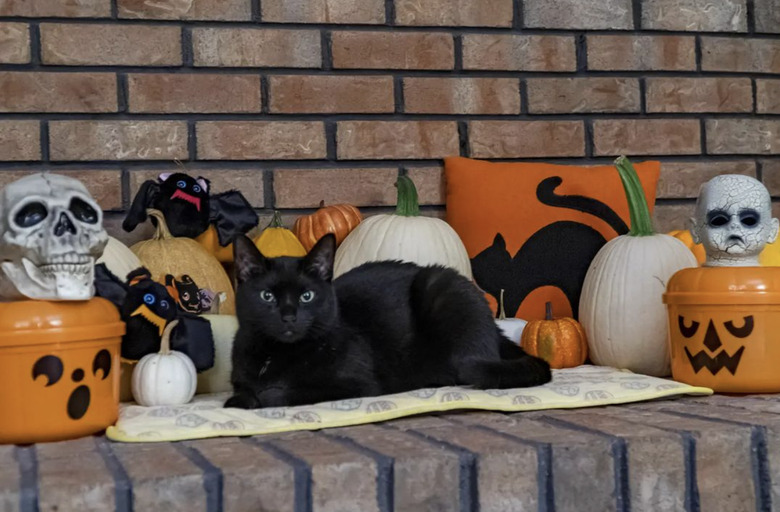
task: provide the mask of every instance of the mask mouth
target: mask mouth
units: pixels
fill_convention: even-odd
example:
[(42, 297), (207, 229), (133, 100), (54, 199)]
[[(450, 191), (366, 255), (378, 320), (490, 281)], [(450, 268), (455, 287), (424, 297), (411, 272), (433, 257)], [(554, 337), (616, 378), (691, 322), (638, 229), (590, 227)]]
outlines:
[(183, 200), (192, 204), (196, 207), (197, 211), (200, 211), (201, 203), (200, 198), (191, 195), (179, 189), (177, 189), (171, 197), (172, 200), (179, 199)]
[(132, 317), (136, 316), (140, 316), (146, 320), (150, 323), (158, 327), (160, 337), (162, 337), (163, 332), (167, 323), (166, 319), (163, 318), (151, 311), (145, 304), (141, 305), (129, 315)]

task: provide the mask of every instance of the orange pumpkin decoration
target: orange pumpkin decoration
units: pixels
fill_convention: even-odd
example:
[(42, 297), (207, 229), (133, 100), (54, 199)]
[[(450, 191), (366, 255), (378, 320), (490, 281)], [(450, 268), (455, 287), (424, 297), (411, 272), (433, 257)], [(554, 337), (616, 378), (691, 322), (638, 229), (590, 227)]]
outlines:
[(206, 230), (194, 239), (201, 245), (221, 263), (233, 263), (233, 248), (232, 243), (224, 247), (220, 245), (217, 232), (215, 227), (212, 223)]
[(703, 245), (694, 243), (690, 230), (684, 229), (682, 230), (674, 230), (667, 233), (669, 235), (683, 242), (693, 253), (699, 265), (702, 265), (706, 259), (706, 254)]
[(551, 302), (546, 302), (546, 316), (544, 320), (530, 320), (522, 332), (521, 346), (527, 353), (541, 358), (548, 362), (552, 368), (558, 369), (578, 366), (584, 363), (587, 358), (588, 352), (587, 338), (584, 330), (580, 324), (572, 318), (568, 317), (553, 319)]
[(321, 237), (328, 233), (335, 233), (337, 247), (346, 237), (362, 220), (362, 215), (356, 207), (346, 204), (331, 205), (326, 207), (323, 200), (318, 210), (312, 214), (300, 217), (295, 221), (293, 232), (303, 245), (307, 252), (312, 248)]

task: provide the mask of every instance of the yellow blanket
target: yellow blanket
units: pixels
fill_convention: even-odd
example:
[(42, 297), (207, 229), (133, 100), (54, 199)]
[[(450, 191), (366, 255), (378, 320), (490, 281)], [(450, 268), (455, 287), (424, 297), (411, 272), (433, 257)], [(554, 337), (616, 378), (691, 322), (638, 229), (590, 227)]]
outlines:
[(321, 403), (316, 405), (250, 410), (226, 409), (221, 406), (230, 394), (226, 393), (196, 396), (193, 402), (179, 406), (142, 407), (131, 403), (121, 405), (118, 423), (107, 430), (107, 436), (114, 441), (133, 442), (175, 441), (224, 436), (243, 436), (299, 430), (311, 430), (378, 422), (421, 413), (462, 409), (475, 409), (511, 412), (563, 408), (577, 408), (634, 402), (686, 394), (710, 395), (712, 390), (611, 368), (584, 365), (576, 368), (553, 371), (553, 381), (540, 387), (485, 391), (459, 387), (423, 389), (398, 394)]

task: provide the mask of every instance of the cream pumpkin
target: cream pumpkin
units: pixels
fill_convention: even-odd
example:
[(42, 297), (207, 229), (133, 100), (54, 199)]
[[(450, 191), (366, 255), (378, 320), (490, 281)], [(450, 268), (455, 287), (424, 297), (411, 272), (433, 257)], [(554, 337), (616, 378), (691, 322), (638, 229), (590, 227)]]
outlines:
[(669, 335), (667, 313), (661, 297), (671, 276), (681, 269), (697, 266), (696, 258), (684, 243), (670, 235), (654, 233), (647, 204), (637, 174), (628, 159), (621, 157), (615, 162), (627, 195), (631, 222), (630, 232), (610, 240), (599, 250), (586, 273), (579, 304), (579, 320), (586, 332), (591, 360), (596, 364), (615, 367), (654, 376), (670, 375)]
[(335, 259), (334, 276), (338, 276), (366, 262), (388, 260), (397, 260), (416, 263), (423, 266), (430, 265), (443, 265), (454, 269), (469, 279), (472, 279), (470, 260), (461, 239), (450, 225), (438, 218), (420, 216), (416, 189), (411, 179), (406, 176), (400, 176), (397, 181), (398, 197), (396, 212), (392, 214), (381, 214), (364, 219), (346, 238), (337, 250)]
[(104, 249), (102, 256), (96, 260), (96, 264), (104, 263), (110, 272), (123, 281), (126, 280), (126, 276), (132, 271), (142, 266), (138, 257), (125, 245), (116, 238), (109, 236), (108, 242)]
[(140, 359), (133, 371), (132, 378), (132, 393), (135, 400), (139, 405), (147, 406), (166, 405), (179, 405), (187, 403), (192, 399), (195, 393), (197, 384), (197, 373), (194, 364), (186, 354), (170, 350), (170, 333), (178, 323), (177, 319), (167, 325), (163, 333), (160, 352), (156, 354), (149, 354)]

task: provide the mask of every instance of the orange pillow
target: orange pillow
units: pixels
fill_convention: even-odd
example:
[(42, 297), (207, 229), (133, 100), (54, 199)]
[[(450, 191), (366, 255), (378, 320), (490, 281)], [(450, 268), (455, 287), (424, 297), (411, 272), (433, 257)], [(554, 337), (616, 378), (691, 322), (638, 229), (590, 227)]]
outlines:
[[(504, 291), (504, 306), (507, 317), (517, 317), (529, 320), (544, 318), (546, 301), (552, 302), (554, 316), (577, 316), (580, 292), (588, 266), (599, 249), (609, 240), (628, 231), (629, 215), (626, 198), (617, 170), (611, 165), (589, 167), (531, 163), (496, 163), (459, 157), (445, 158), (447, 221), (461, 237), (469, 254), (475, 281), (484, 291), (495, 313), (502, 288)], [(649, 161), (635, 165), (652, 213), (660, 170), (660, 162)]]

